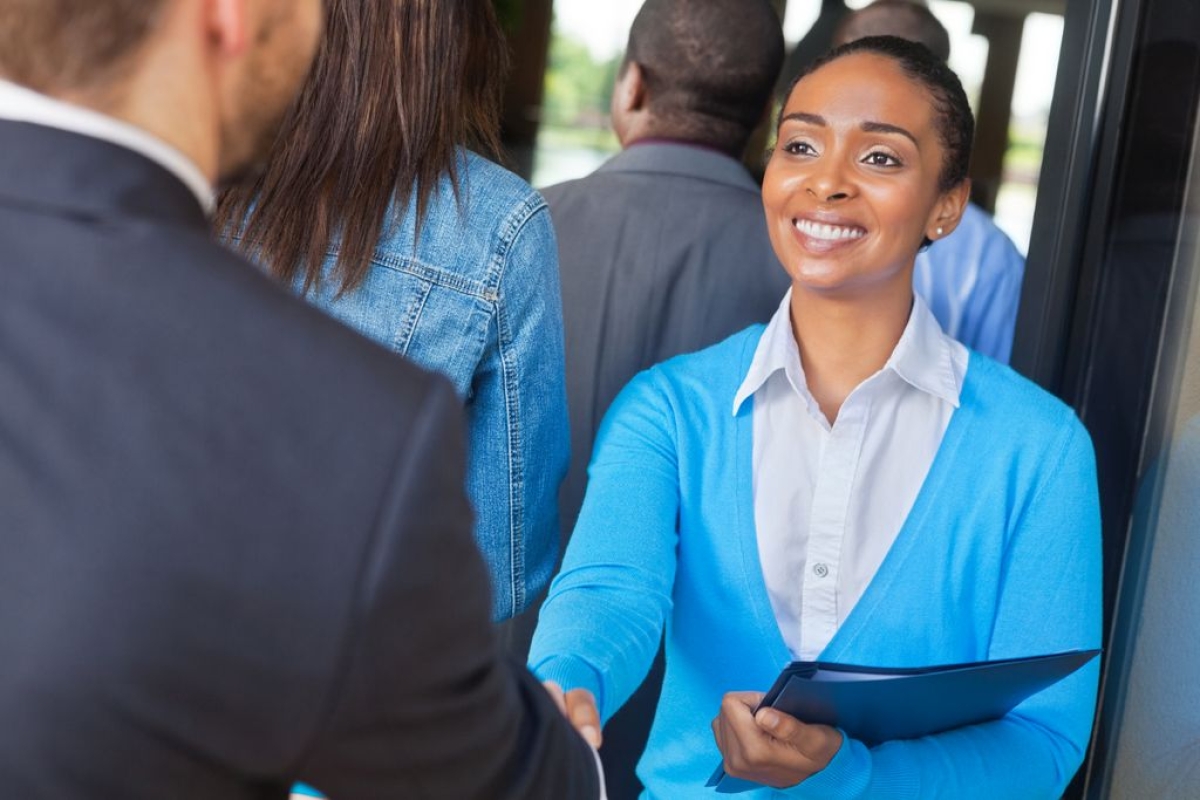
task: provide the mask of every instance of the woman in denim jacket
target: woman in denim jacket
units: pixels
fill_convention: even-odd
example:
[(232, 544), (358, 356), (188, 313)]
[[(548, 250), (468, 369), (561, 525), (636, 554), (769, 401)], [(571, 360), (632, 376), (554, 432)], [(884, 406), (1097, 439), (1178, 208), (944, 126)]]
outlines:
[(547, 583), (556, 560), (559, 537), (556, 496), (568, 462), (568, 438), (557, 249), (546, 204), (526, 182), (469, 149), (498, 153), (499, 112), (507, 48), (489, 0), (332, 0), (326, 3), (326, 37), (302, 95), (290, 111), (260, 178), (223, 196), (217, 221), (246, 251), (311, 302), (390, 349), (450, 378), (465, 404), (469, 423), (468, 491), (477, 512), (476, 538), (491, 571), (496, 620), (519, 614)]

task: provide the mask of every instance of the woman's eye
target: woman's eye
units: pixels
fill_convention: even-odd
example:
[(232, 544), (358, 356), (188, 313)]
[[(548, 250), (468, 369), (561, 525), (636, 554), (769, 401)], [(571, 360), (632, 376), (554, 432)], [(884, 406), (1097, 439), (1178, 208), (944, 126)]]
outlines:
[(813, 155), (816, 151), (811, 145), (806, 142), (800, 141), (795, 142), (790, 142), (785, 145), (784, 149), (787, 153), (795, 155)]
[(901, 162), (895, 157), (887, 153), (879, 151), (875, 151), (867, 155), (862, 161), (870, 166), (883, 167), (900, 166)]

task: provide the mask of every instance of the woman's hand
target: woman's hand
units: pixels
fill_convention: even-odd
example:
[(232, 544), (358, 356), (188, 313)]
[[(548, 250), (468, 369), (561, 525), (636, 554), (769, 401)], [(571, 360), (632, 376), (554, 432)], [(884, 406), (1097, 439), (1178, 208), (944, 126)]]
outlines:
[(599, 749), (602, 742), (600, 719), (595, 699), (592, 693), (585, 689), (576, 689), (565, 692), (556, 681), (544, 681), (543, 685), (557, 704), (560, 710), (582, 737), (595, 749)]
[(713, 733), (724, 760), (724, 769), (729, 775), (780, 789), (796, 785), (827, 766), (841, 746), (843, 737), (839, 731), (826, 725), (806, 724), (786, 714), (767, 708), (755, 714), (754, 710), (762, 700), (764, 694), (753, 692), (734, 692), (724, 695), (720, 713), (712, 722)]

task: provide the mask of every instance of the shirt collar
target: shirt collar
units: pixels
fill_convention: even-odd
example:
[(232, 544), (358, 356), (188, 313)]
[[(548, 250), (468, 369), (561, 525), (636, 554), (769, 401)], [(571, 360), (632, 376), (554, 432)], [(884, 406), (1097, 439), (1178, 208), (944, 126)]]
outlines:
[(797, 392), (807, 399), (808, 394), (799, 355), (792, 328), (790, 313), (790, 299), (793, 291), (789, 288), (762, 335), (747, 373), (735, 396), (733, 410), (735, 416), (745, 400), (757, 392), (776, 372), (783, 371)]
[[(959, 404), (967, 359), (966, 348), (942, 332), (936, 319), (920, 296), (915, 294), (908, 322), (901, 337), (883, 369), (894, 373), (911, 386), (941, 399), (957, 408)], [(789, 289), (762, 335), (747, 373), (735, 396), (732, 411), (735, 416), (747, 398), (755, 394), (776, 372), (783, 371), (795, 390), (813, 407), (815, 402), (808, 391), (791, 324), (790, 309), (791, 288)]]
[(935, 317), (919, 294), (914, 294), (914, 301), (908, 324), (885, 367), (893, 371), (913, 387), (939, 398), (957, 408), (959, 404), (967, 359), (965, 347), (943, 332)]
[(57, 100), (8, 81), (0, 80), (0, 118), (18, 122), (32, 123), (100, 139), (136, 152), (153, 161), (177, 177), (195, 196), (206, 214), (211, 214), (215, 206), (215, 197), (212, 185), (192, 160), (171, 145), (139, 128), (98, 112)]

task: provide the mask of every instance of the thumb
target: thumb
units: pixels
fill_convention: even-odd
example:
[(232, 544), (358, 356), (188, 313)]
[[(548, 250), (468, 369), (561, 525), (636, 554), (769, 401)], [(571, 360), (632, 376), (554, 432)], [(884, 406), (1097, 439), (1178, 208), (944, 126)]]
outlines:
[(754, 717), (759, 727), (776, 739), (791, 741), (798, 738), (803, 730), (803, 724), (789, 715), (781, 713), (770, 707), (759, 709)]

